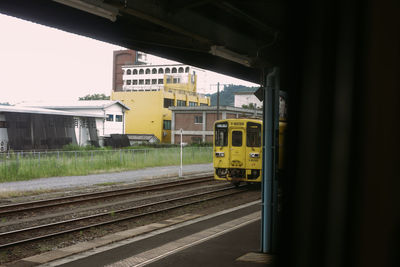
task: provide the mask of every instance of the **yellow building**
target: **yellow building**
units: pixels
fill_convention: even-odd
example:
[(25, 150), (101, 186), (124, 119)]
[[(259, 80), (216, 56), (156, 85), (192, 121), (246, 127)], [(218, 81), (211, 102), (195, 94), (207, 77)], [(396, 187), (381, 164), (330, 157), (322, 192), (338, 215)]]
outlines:
[(125, 130), (126, 134), (153, 134), (163, 143), (171, 143), (171, 118), (172, 112), (168, 108), (171, 106), (209, 106), (211, 102), (209, 98), (197, 93), (197, 76), (193, 67), (181, 64), (172, 64), (170, 65), (126, 65), (122, 67), (123, 71), (123, 83), (122, 90), (112, 92), (111, 97), (112, 100), (119, 100), (131, 109), (126, 112), (126, 126)]

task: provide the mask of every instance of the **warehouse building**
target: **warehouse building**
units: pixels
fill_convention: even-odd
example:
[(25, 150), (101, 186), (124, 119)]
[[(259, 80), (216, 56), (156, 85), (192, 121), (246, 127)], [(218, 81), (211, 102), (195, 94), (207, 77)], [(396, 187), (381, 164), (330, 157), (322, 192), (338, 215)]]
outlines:
[(98, 139), (96, 123), (96, 119), (102, 119), (103, 115), (88, 114), (55, 110), (33, 107), (0, 106), (0, 151), (6, 151), (10, 149), (15, 150), (61, 149), (65, 144), (90, 145), (98, 145)]
[(34, 103), (25, 103), (20, 105), (33, 107), (37, 107), (56, 110), (72, 112), (78, 114), (89, 114), (96, 115), (96, 131), (98, 138), (98, 145), (102, 146), (105, 144), (105, 140), (109, 138), (113, 135), (121, 135), (125, 134), (125, 113), (130, 108), (119, 101), (105, 100), (91, 100), (85, 101), (79, 100), (81, 101), (65, 101), (58, 103), (53, 102), (51, 103), (40, 102)]

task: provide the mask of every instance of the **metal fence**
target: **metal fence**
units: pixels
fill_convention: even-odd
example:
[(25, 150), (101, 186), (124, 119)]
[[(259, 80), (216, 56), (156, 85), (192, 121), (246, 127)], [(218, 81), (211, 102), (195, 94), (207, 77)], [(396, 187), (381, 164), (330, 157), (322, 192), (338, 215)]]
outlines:
[[(125, 170), (142, 168), (154, 166), (173, 165), (180, 165), (180, 148), (174, 147), (172, 148), (157, 148), (135, 149), (102, 150), (57, 151), (31, 151), (27, 152), (21, 151), (11, 151), (0, 153), (0, 181), (17, 180), (21, 178), (31, 178), (52, 176), (75, 175), (82, 175), (95, 172), (118, 170)], [(183, 164), (207, 163), (212, 161), (212, 147), (183, 147)]]

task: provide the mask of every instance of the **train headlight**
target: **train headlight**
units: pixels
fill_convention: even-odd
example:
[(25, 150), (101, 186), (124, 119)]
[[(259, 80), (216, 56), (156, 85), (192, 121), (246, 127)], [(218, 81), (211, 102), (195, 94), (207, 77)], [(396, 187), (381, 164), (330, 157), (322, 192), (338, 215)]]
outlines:
[(216, 152), (215, 155), (217, 157), (224, 157), (224, 152)]
[(259, 158), (260, 157), (259, 153), (250, 153), (250, 158)]

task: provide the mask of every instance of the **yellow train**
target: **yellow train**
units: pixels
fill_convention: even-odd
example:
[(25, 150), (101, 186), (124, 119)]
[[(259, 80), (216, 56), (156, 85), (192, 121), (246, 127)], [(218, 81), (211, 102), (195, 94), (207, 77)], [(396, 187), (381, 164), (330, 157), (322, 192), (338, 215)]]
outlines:
[[(241, 182), (256, 183), (260, 183), (262, 179), (262, 139), (263, 125), (262, 120), (241, 118), (243, 119), (231, 119), (219, 120), (215, 122), (214, 127), (213, 155), (214, 175), (214, 179), (229, 181), (236, 185)], [(279, 169), (283, 168), (282, 162), (283, 150), (283, 133), (286, 126), (286, 122), (279, 122)]]

